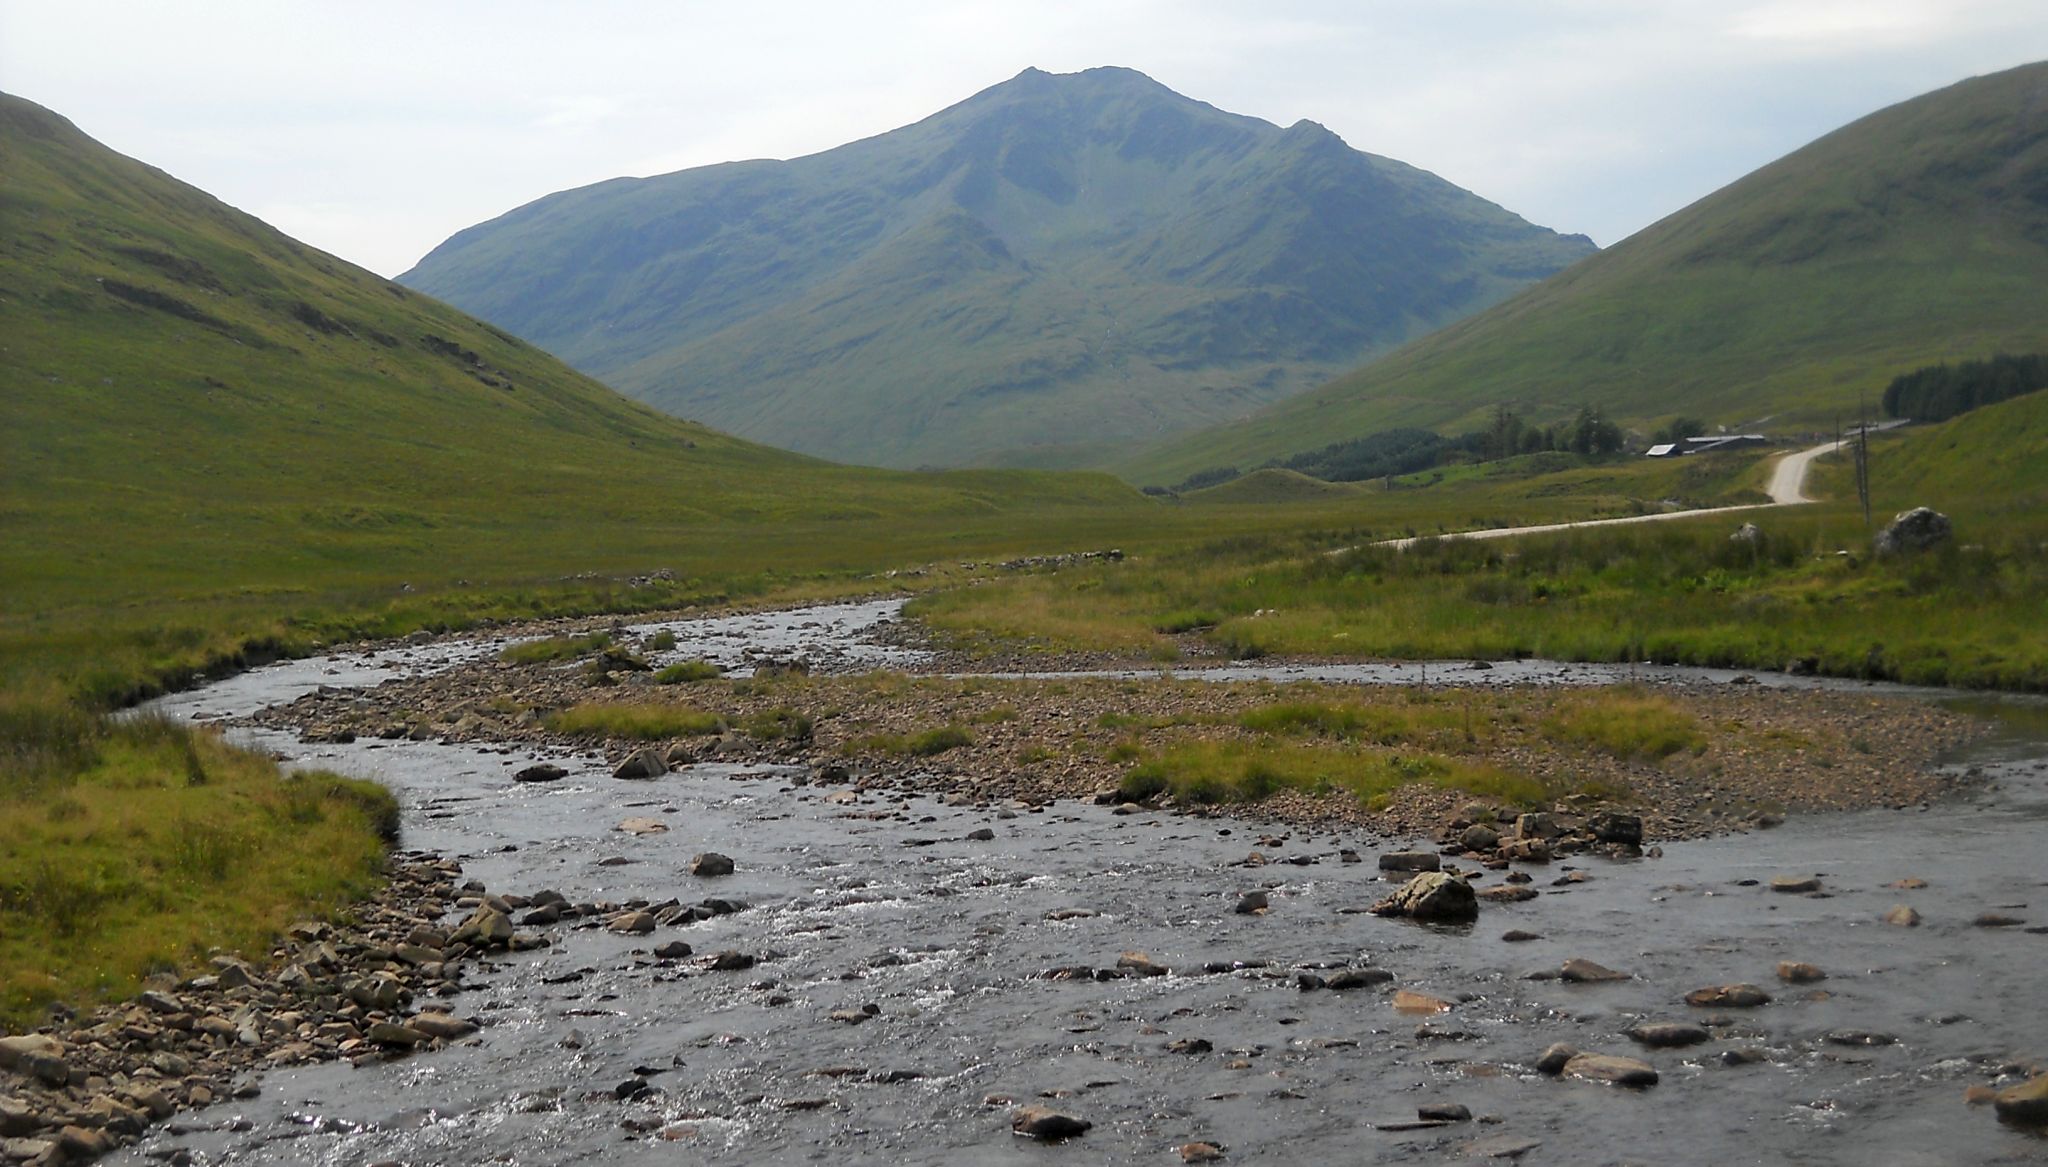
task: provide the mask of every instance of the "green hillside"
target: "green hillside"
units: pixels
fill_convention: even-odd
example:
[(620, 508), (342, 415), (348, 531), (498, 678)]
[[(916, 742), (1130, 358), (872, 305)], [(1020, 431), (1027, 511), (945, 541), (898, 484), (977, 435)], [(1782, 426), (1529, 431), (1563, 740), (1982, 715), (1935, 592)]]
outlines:
[(844, 468), (748, 443), (630, 402), (542, 353), (447, 306), (310, 248), (152, 168), (109, 151), (54, 114), (19, 98), (0, 98), (0, 498), (0, 680), (54, 670), (98, 670), (108, 682), (219, 652), (220, 638), (460, 589), (603, 588), (563, 577), (668, 571), (637, 602), (690, 594), (690, 582), (891, 564), (967, 546), (1031, 540), (1034, 522), (1081, 529), (1148, 505), (1107, 476), (995, 472), (931, 475)]
[(1321, 383), (1361, 360), (1495, 302), (1591, 252), (1591, 242), (1546, 231), (1424, 171), (1354, 150), (1312, 121), (1284, 129), (1187, 99), (1128, 69), (1105, 68), (1058, 76), (1033, 69), (911, 126), (796, 161), (750, 161), (606, 183), (554, 194), (454, 236), (400, 278), (538, 344), (638, 399), (761, 441), (855, 463), (890, 465), (1072, 465), (1108, 459), (1130, 443), (1226, 420)]
[(1509, 401), (1535, 421), (1558, 420), (1586, 402), (1644, 430), (1677, 414), (1780, 431), (1827, 428), (1838, 414), (1854, 414), (1860, 392), (1874, 402), (1891, 376), (1934, 361), (2048, 349), (2048, 103), (2048, 62), (1960, 83), (1870, 115), (1789, 155), (1493, 309), (1422, 339), (1341, 379), (1251, 417), (1139, 453), (1116, 466), (1138, 482), (1170, 483), (1214, 465), (1248, 466), (1394, 426), (1477, 428), (1491, 405)]

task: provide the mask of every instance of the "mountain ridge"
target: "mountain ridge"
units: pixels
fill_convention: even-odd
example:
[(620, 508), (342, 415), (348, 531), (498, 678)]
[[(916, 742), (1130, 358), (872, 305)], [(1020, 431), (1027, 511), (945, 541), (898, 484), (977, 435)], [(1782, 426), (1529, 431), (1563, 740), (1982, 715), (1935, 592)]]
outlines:
[(1215, 466), (1250, 466), (1392, 427), (1481, 428), (1492, 407), (1509, 404), (1539, 422), (1560, 421), (1587, 403), (1645, 431), (1681, 413), (1725, 424), (1820, 430), (1856, 412), (1859, 391), (1873, 400), (1891, 376), (1936, 361), (2048, 349), (2048, 330), (2035, 307), (2048, 299), (2048, 62), (1966, 80), (1871, 113), (1756, 171), (1524, 292), (1249, 419), (1172, 439), (1117, 460), (1114, 467), (1137, 482), (1169, 483)]
[(639, 398), (759, 439), (845, 460), (904, 465), (1010, 460), (1074, 464), (1078, 441), (1118, 444), (1229, 416), (1313, 385), (1376, 351), (1504, 295), (1592, 251), (1591, 242), (1546, 231), (1414, 167), (1353, 150), (1327, 129), (1304, 119), (1285, 129), (1184, 97), (1134, 70), (1108, 67), (1065, 75), (1030, 69), (908, 126), (793, 160), (728, 163), (556, 192), (453, 236), (398, 279), (491, 319)]

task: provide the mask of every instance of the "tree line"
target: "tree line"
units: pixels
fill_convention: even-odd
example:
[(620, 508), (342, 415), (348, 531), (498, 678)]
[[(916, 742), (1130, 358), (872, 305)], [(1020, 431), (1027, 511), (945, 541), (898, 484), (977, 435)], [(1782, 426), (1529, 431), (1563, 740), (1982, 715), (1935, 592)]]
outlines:
[(1894, 378), (1885, 389), (1882, 405), (1887, 416), (1926, 422), (1940, 422), (1967, 411), (2048, 387), (2048, 354), (1996, 354), (1988, 359), (1927, 366)]

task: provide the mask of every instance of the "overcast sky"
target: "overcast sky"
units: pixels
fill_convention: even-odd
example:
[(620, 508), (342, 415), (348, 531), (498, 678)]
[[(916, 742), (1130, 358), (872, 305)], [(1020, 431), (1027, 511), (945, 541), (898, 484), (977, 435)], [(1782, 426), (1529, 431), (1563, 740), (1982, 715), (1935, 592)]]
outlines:
[(800, 156), (914, 121), (1032, 66), (1060, 73), (1108, 63), (1135, 68), (1188, 96), (1283, 125), (1305, 118), (1325, 124), (1357, 148), (1419, 165), (1539, 223), (1610, 244), (1819, 135), (1882, 106), (1973, 76), (2048, 57), (2048, 4), (2040, 0), (982, 0), (541, 3), (536, 0), (204, 0), (0, 0), (0, 88), (49, 106), (113, 148), (163, 168), (306, 241), (389, 276), (404, 270), (449, 234), (552, 191), (622, 175), (643, 175), (740, 158)]

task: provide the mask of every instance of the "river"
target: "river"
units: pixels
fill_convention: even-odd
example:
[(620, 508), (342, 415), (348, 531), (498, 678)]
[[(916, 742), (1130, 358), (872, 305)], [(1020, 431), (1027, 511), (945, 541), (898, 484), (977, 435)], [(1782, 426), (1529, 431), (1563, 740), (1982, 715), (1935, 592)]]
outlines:
[[(455, 1003), (485, 1026), (475, 1039), (401, 1061), (282, 1070), (260, 1078), (260, 1096), (181, 1116), (114, 1161), (141, 1165), (182, 1151), (207, 1164), (955, 1163), (1163, 1163), (1192, 1140), (1222, 1145), (1228, 1162), (1437, 1163), (1512, 1154), (1520, 1164), (1938, 1164), (2048, 1161), (2048, 1143), (1962, 1100), (2007, 1065), (2048, 1055), (2041, 968), (2048, 967), (2048, 723), (2038, 702), (1997, 702), (2004, 728), (1951, 762), (1983, 773), (1973, 795), (1925, 810), (1804, 816), (1768, 832), (1664, 845), (1662, 858), (1531, 867), (1539, 898), (1483, 908), (1476, 926), (1429, 927), (1359, 912), (1390, 889), (1369, 860), (1384, 840), (1316, 831), (1263, 842), (1258, 824), (1062, 804), (1040, 810), (866, 794), (853, 803), (791, 771), (706, 764), (648, 783), (618, 783), (595, 754), (546, 756), (571, 774), (548, 786), (511, 782), (512, 771), (544, 756), (527, 749), (405, 741), (310, 745), (274, 731), (233, 731), (290, 759), (384, 780), (405, 803), (405, 845), (454, 857), (495, 892), (561, 891), (572, 900), (735, 898), (745, 911), (643, 938), (552, 928), (554, 947), (485, 965)], [(678, 657), (710, 655), (743, 666), (747, 647), (865, 667), (913, 660), (861, 637), (889, 606), (843, 606), (675, 624)], [(355, 687), (497, 649), (487, 640), (282, 663), (163, 701), (179, 717), (236, 717), (323, 685)], [(1558, 1042), (1649, 1060), (1662, 1081), (1639, 1092), (1537, 1074), (1536, 1055)], [(1454, 1007), (1431, 1017), (1396, 1012), (1386, 989), (1303, 992), (1300, 971), (1370, 965)], [(1054, 1146), (1011, 1135), (1010, 1114), (1038, 1102), (1093, 1122), (1085, 1136)], [(1685, 1050), (1642, 1050), (1620, 1032), (1638, 1020), (1704, 1020), (1714, 1040)], [(655, 941), (758, 955), (753, 970), (717, 973), (647, 955)], [(1688, 1008), (1685, 992), (1730, 981), (1761, 984), (1775, 1000), (1747, 1011)], [(1055, 967), (1110, 968), (1127, 949), (1148, 953), (1169, 976), (1099, 981), (1043, 979)], [(1576, 956), (1633, 974), (1618, 984), (1569, 984), (1548, 975)], [(1462, 1103), (1479, 1121), (1402, 1131), (1423, 1103)], [(737, 873), (712, 882), (686, 874), (691, 856), (709, 849), (733, 856)], [(1495, 682), (1509, 670), (1430, 665), (1430, 681)], [(1778, 961), (1810, 961), (1829, 975), (1810, 987), (1779, 983)], [(1818, 874), (1823, 895), (1773, 894), (1770, 879)], [(671, 830), (638, 837), (614, 829), (625, 816), (658, 816)], [(1923, 914), (1915, 929), (1878, 922), (1898, 902)], [(1525, 662), (1516, 668), (1596, 680), (1601, 671)], [(1268, 891), (1266, 914), (1233, 911), (1245, 891)], [(614, 1087), (638, 1076), (653, 1092), (621, 1102)], [(1996, 910), (2026, 923), (1989, 929), (1971, 921)], [(1387, 667), (1386, 681), (1420, 677), (1413, 664)], [(1238, 866), (1254, 848), (1285, 862)]]

